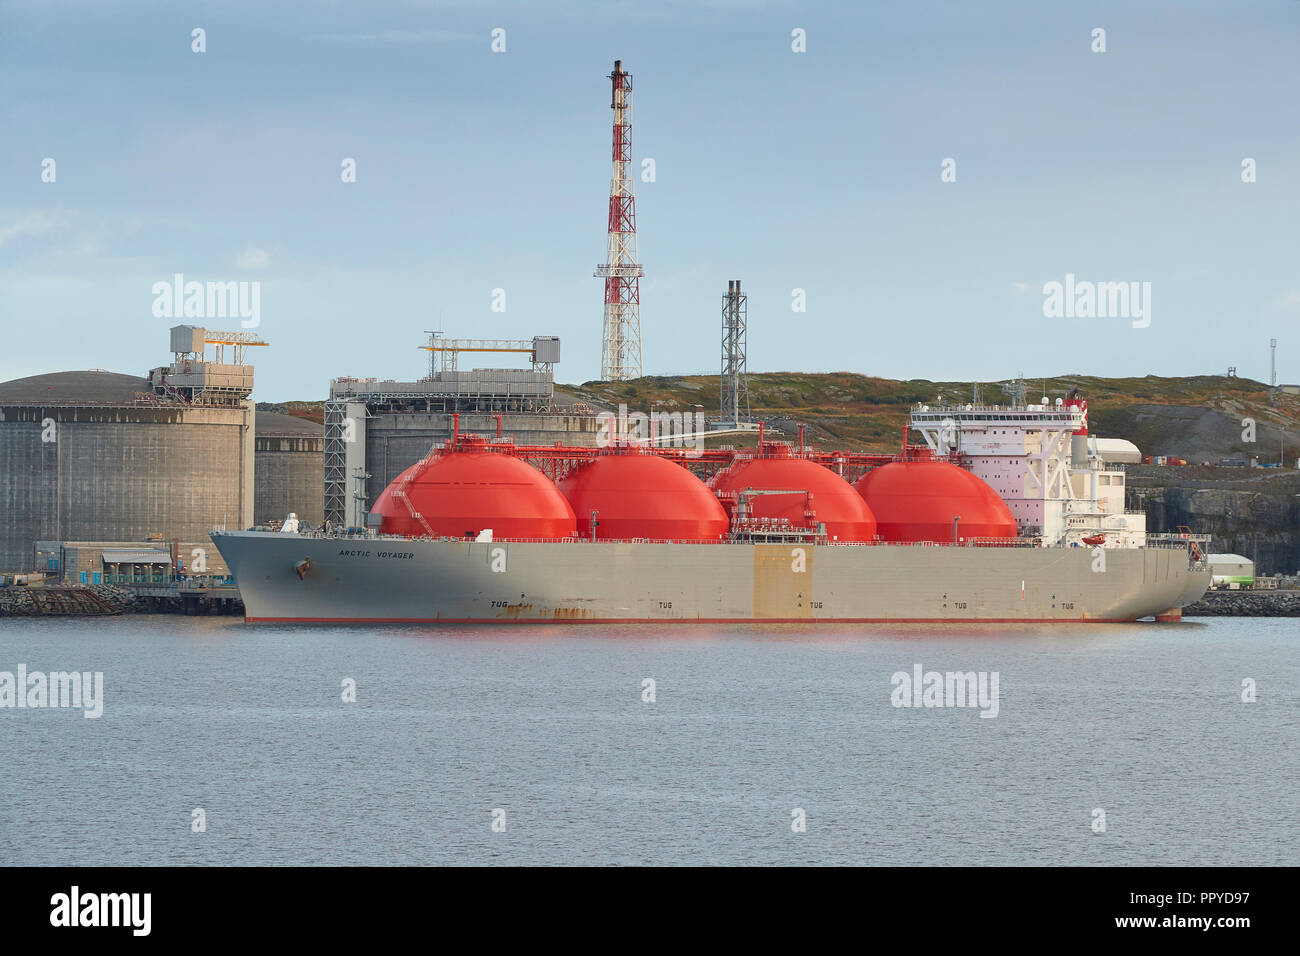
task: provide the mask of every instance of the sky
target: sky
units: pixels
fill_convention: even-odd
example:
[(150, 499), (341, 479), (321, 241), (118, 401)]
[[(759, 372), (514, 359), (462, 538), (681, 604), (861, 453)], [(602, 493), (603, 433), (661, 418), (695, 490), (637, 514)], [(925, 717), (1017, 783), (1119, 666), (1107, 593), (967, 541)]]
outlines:
[[(1278, 338), (1278, 381), (1300, 381), (1300, 122), (1300, 1), (1142, 2), (894, 2), (373, 0), (369, 2), (0, 0), (0, 379), (89, 367), (138, 374), (168, 361), (170, 317), (154, 315), (159, 281), (259, 282), (255, 399), (321, 399), (338, 375), (412, 379), (426, 371), (425, 329), (465, 338), (562, 337), (559, 382), (599, 377), (603, 289), (593, 270), (603, 260), (610, 171), (609, 73), (618, 58), (634, 78), (633, 132), (645, 374), (718, 373), (721, 296), (736, 277), (748, 292), (749, 371), (849, 371), (891, 378), (977, 381), (1074, 373), (1108, 376), (1223, 374), (1268, 380), (1269, 337)], [(1074, 282), (1134, 282), (1150, 292), (1146, 317), (1047, 314), (1045, 285)], [(356, 182), (343, 182), (343, 160), (355, 160)], [(180, 320), (237, 329), (233, 319)], [(493, 52), (493, 30), (504, 30), (505, 52)], [(641, 181), (644, 159), (654, 160), (654, 181)], [(506, 364), (467, 356), (461, 367)]]

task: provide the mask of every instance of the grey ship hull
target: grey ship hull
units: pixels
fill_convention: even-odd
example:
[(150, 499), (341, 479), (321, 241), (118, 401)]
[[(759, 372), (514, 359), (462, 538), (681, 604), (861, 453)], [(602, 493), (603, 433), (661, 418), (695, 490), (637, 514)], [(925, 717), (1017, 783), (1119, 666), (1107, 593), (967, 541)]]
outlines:
[(248, 621), (317, 622), (484, 622), (625, 621), (792, 622), (1131, 621), (1150, 616), (1176, 620), (1179, 608), (1200, 598), (1210, 583), (1210, 570), (1193, 565), (1185, 548), (1107, 549), (1105, 571), (1096, 573), (1089, 548), (965, 547), (725, 543), (715, 544), (616, 542), (492, 542), (391, 538), (328, 538), (264, 532), (213, 532), (211, 537), (237, 580)]

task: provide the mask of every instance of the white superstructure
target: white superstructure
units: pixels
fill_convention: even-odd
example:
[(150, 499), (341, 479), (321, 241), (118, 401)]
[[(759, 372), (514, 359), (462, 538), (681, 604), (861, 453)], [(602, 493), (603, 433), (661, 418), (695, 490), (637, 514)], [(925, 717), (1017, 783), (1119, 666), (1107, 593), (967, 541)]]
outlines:
[(1023, 536), (1040, 535), (1044, 545), (1095, 546), (1097, 536), (1104, 536), (1103, 547), (1141, 548), (1146, 541), (1145, 514), (1125, 511), (1125, 471), (1109, 468), (1097, 451), (1096, 439), (1088, 435), (1086, 402), (1079, 398), (1037, 404), (1013, 403), (1009, 405), (916, 405), (911, 412), (911, 427), (920, 432), (927, 446), (937, 455), (961, 454), (963, 464), (994, 488), (1007, 504)]

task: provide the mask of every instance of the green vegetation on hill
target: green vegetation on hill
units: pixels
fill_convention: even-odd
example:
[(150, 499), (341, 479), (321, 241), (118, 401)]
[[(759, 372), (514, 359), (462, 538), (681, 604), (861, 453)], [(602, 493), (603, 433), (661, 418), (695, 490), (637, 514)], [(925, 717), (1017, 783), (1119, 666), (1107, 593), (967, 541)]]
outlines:
[[(1271, 463), (1284, 456), (1292, 465), (1300, 451), (1300, 396), (1279, 395), (1277, 405), (1269, 405), (1267, 385), (1253, 380), (1220, 376), (1111, 378), (1062, 374), (1047, 378), (1026, 378), (1027, 401), (1062, 398), (1076, 386), (1088, 401), (1092, 433), (1132, 441), (1146, 454), (1178, 456), (1196, 462), (1243, 456)], [(807, 425), (805, 440), (829, 449), (891, 452), (898, 448), (911, 405), (935, 402), (941, 395), (946, 402), (968, 403), (973, 395), (971, 382), (898, 381), (849, 373), (803, 373), (783, 372), (749, 375), (751, 411), (780, 437), (795, 440), (799, 424)], [(703, 412), (708, 419), (718, 415), (719, 384), (717, 375), (648, 377), (622, 383), (588, 382), (581, 385), (555, 385), (560, 405), (585, 402), (599, 409), (615, 410), (622, 403), (631, 411)], [(324, 418), (322, 402), (259, 403), (259, 408), (293, 415), (320, 424)], [(981, 398), (988, 405), (1008, 401), (998, 382), (980, 383)], [(1255, 419), (1258, 433), (1254, 442), (1243, 441), (1243, 420)], [(752, 446), (753, 438), (720, 435), (716, 442)]]
[[(1077, 387), (1088, 402), (1093, 431), (1109, 437), (1128, 438), (1148, 453), (1206, 457), (1260, 452), (1271, 449), (1275, 461), (1279, 444), (1265, 441), (1279, 426), (1294, 430), (1295, 444), (1300, 448), (1300, 398), (1283, 394), (1275, 407), (1268, 405), (1268, 386), (1253, 380), (1212, 375), (1175, 378), (1156, 377), (1113, 379), (1079, 375), (1060, 375), (1046, 378), (1026, 378), (1028, 402), (1036, 402), (1045, 395), (1053, 401)], [(892, 451), (899, 445), (910, 407), (916, 403), (934, 403), (941, 395), (945, 401), (965, 403), (972, 400), (972, 382), (897, 381), (843, 372), (818, 374), (784, 372), (751, 374), (748, 379), (752, 415), (793, 436), (797, 423), (807, 424), (807, 439), (828, 447), (870, 451)], [(557, 386), (557, 392), (611, 410), (624, 403), (632, 411), (693, 411), (698, 404), (709, 418), (717, 415), (720, 386), (716, 375), (646, 377), (625, 383), (589, 382), (579, 386)], [(1256, 417), (1260, 426), (1259, 451), (1240, 444), (1241, 418)], [(980, 384), (982, 401), (991, 405), (1009, 400), (997, 382)], [(1168, 428), (1171, 422), (1180, 422), (1182, 430)], [(1181, 442), (1176, 448), (1162, 447), (1167, 442)]]

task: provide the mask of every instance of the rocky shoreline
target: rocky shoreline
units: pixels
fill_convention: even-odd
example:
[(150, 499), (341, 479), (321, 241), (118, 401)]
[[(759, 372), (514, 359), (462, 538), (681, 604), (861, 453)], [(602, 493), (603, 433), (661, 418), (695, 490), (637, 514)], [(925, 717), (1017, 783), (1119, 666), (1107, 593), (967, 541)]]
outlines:
[(91, 617), (138, 613), (143, 614), (243, 614), (242, 604), (237, 600), (210, 600), (204, 592), (187, 589), (169, 597), (144, 597), (130, 589), (107, 585), (71, 585), (0, 588), (0, 617), (63, 617), (68, 616)]
[(1300, 590), (1240, 590), (1236, 591), (1209, 591), (1200, 600), (1182, 609), (1184, 617), (1205, 617), (1222, 616), (1245, 617), (1300, 617)]
[(0, 589), (0, 616), (31, 617), (62, 616), (107, 616), (146, 610), (146, 602), (130, 590), (107, 585), (93, 586), (39, 587), (9, 587)]

